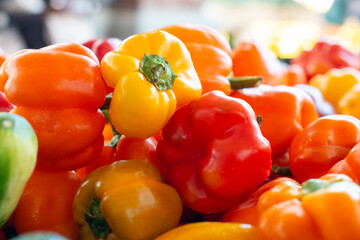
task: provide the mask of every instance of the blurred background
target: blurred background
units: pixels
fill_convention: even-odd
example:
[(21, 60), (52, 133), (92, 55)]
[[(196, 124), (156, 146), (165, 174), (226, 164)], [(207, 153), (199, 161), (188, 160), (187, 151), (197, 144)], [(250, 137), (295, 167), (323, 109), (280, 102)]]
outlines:
[(234, 43), (245, 40), (254, 40), (268, 47), (280, 58), (292, 58), (298, 55), (302, 50), (311, 49), (317, 40), (323, 38), (331, 38), (341, 43), (356, 53), (360, 52), (360, 0), (0, 0), (0, 47), (8, 54), (12, 54), (17, 51), (26, 48), (38, 48), (51, 44), (63, 42), (69, 42), (82, 43), (93, 38), (113, 37), (124, 39), (133, 34), (153, 30), (168, 25), (178, 23), (190, 23), (203, 24), (218, 30)]

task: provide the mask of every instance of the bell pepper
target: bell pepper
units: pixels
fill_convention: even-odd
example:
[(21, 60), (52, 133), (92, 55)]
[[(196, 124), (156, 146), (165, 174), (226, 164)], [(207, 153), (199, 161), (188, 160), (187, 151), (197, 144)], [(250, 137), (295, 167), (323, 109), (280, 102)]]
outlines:
[(156, 149), (158, 142), (154, 137), (150, 137), (145, 139), (128, 137), (124, 136), (121, 136), (116, 147), (116, 150), (114, 158), (115, 161), (122, 160), (140, 159), (148, 161), (155, 165), (159, 171), (163, 179), (165, 179), (165, 174), (166, 170), (164, 165), (159, 161), (156, 153)]
[(338, 104), (338, 110), (340, 114), (350, 115), (356, 117), (356, 118), (360, 118), (360, 104), (359, 106), (360, 98), (360, 82), (350, 88), (343, 96), (339, 101)]
[(234, 49), (232, 53), (233, 69), (233, 73), (235, 77), (246, 76), (261, 76), (264, 80), (264, 84), (273, 85), (277, 85), (281, 83), (281, 78), (286, 71), (286, 67), (268, 50), (263, 47), (259, 44), (251, 42), (239, 42), (235, 49)]
[(112, 163), (116, 161), (123, 160), (139, 159), (148, 161), (155, 165), (161, 174), (162, 178), (165, 178), (165, 168), (162, 164), (158, 159), (156, 153), (157, 140), (153, 137), (145, 139), (128, 137), (122, 135), (115, 146), (105, 144), (102, 151), (98, 157), (88, 165), (80, 169), (77, 169), (76, 171), (82, 179), (88, 174), (92, 171), (98, 168)]
[(352, 180), (358, 184), (360, 184), (360, 143), (358, 143), (352, 148), (346, 157), (342, 160), (336, 163), (329, 171), (329, 173), (333, 173), (344, 174), (352, 178)]
[(97, 158), (87, 165), (86, 166), (76, 170), (76, 173), (79, 175), (80, 179), (84, 179), (90, 172), (102, 166), (104, 166), (112, 163), (116, 160), (114, 160), (115, 149), (113, 146), (107, 145), (105, 144), (101, 152), (97, 157)]
[(339, 44), (328, 41), (318, 41), (312, 49), (308, 51), (304, 51), (297, 57), (291, 60), (291, 64), (297, 65), (301, 66), (304, 70), (309, 79), (318, 74), (323, 74), (330, 70), (330, 69), (337, 68), (354, 67), (352, 68), (360, 69), (360, 60), (358, 56), (343, 46)]
[(276, 85), (282, 85), (293, 86), (297, 84), (305, 84), (308, 82), (307, 77), (304, 71), (300, 66), (296, 65), (289, 65), (281, 76), (278, 84)]
[(223, 211), (231, 207), (244, 198), (259, 184), (269, 176), (271, 168), (271, 150), (269, 142), (262, 136), (255, 114), (251, 108), (245, 101), (227, 96), (219, 91), (213, 91), (205, 94), (200, 98), (177, 110), (162, 131), (162, 136), (157, 147), (158, 159), (165, 165), (167, 172), (166, 178), (168, 183), (177, 189), (185, 204), (193, 210), (203, 213), (214, 213)]
[(39, 143), (39, 148), (37, 164), (38, 169), (59, 171), (76, 169), (84, 166), (94, 159), (101, 151), (103, 144), (102, 132), (105, 122), (104, 116), (98, 108), (105, 102), (105, 88), (101, 78), (101, 72), (97, 58), (89, 49), (78, 44), (59, 44), (50, 46), (37, 50), (24, 50), (7, 59), (0, 69), (0, 90), (5, 92), (7, 99), (17, 107), (11, 111), (24, 117), (30, 122), (36, 133)]
[(162, 129), (175, 110), (177, 106), (182, 106), (199, 97), (202, 90), (200, 81), (195, 70), (189, 53), (185, 46), (179, 39), (164, 31), (156, 31), (133, 35), (122, 42), (120, 46), (115, 50), (105, 55), (101, 63), (101, 70), (104, 78), (108, 85), (115, 88), (110, 105), (109, 110), (110, 118), (113, 125), (119, 133), (129, 137), (147, 138), (155, 135)]
[[(114, 50), (115, 49), (121, 44), (121, 40), (117, 38), (100, 38), (96, 39), (93, 39), (86, 42), (82, 44), (84, 46), (92, 50), (95, 54), (99, 61), (100, 63), (105, 54), (107, 53)], [(106, 87), (106, 92), (107, 94), (111, 93), (115, 90), (114, 89), (106, 85), (105, 81), (104, 83)]]
[(121, 44), (121, 40), (117, 38), (96, 38), (98, 39), (93, 39), (86, 42), (82, 44), (84, 46), (92, 50), (95, 54), (99, 61), (100, 62), (105, 55), (107, 53), (114, 50), (115, 49)]
[(269, 86), (264, 84), (254, 88), (248, 88), (232, 91), (230, 96), (241, 99), (249, 103), (255, 112), (256, 115), (260, 115), (264, 118), (260, 128), (264, 137), (268, 139), (271, 145), (273, 157), (287, 151), (293, 138), (309, 124), (319, 117), (318, 116), (313, 101), (309, 95), (300, 90), (293, 87), (281, 86)]
[(360, 239), (360, 220), (358, 214), (358, 209), (360, 209), (360, 187), (352, 181), (346, 175), (326, 175), (318, 179), (311, 179), (303, 183), (301, 187), (296, 184), (285, 182), (279, 184), (261, 196), (258, 203), (258, 209), (260, 216), (257, 226), (263, 233), (264, 240), (303, 240), (301, 239), (314, 240), (354, 239)]
[(72, 203), (76, 192), (81, 182), (79, 177), (74, 171), (62, 172), (47, 172), (36, 170), (27, 183), (18, 205), (14, 213), (14, 221), (16, 230), (19, 234), (32, 231), (43, 230), (52, 231), (60, 234), (73, 240), (77, 240), (78, 231), (78, 227), (73, 218), (72, 207)]
[(35, 133), (28, 121), (22, 117), (11, 113), (0, 113), (0, 157), (0, 228), (8, 220), (15, 209), (18, 203), (27, 181), (28, 181), (35, 168), (38, 148), (38, 144)]
[(295, 84), (294, 87), (302, 90), (308, 94), (310, 95), (314, 102), (315, 107), (317, 112), (320, 117), (328, 115), (335, 114), (336, 113), (334, 108), (332, 104), (325, 100), (322, 93), (319, 89), (308, 84)]
[(311, 178), (316, 178), (326, 174), (333, 165), (346, 157), (351, 148), (360, 142), (360, 120), (354, 117), (346, 115), (329, 115), (316, 120), (295, 136), (290, 146), (289, 153), (289, 165), (293, 175), (296, 180), (301, 182)]
[(14, 108), (14, 106), (10, 103), (9, 102), (6, 98), (4, 93), (2, 92), (0, 92), (0, 112), (8, 112)]
[(222, 34), (215, 30), (205, 26), (190, 24), (179, 24), (165, 27), (161, 29), (177, 37), (183, 42), (190, 53), (193, 64), (200, 79), (203, 91), (203, 93), (209, 92), (213, 90), (219, 90), (228, 95), (230, 94), (230, 84), (226, 77), (231, 73), (232, 69), (231, 48), (229, 43)]
[(346, 68), (342, 69), (332, 69), (324, 74), (320, 74), (315, 76), (310, 80), (309, 85), (313, 86), (317, 88), (321, 91), (323, 95), (325, 100), (329, 101), (338, 111), (339, 109), (339, 103), (343, 96), (355, 85), (360, 82), (360, 72), (355, 69), (351, 68)]
[(157, 240), (185, 240), (198, 239), (217, 240), (221, 239), (232, 240), (262, 240), (261, 232), (253, 226), (246, 224), (231, 223), (211, 222), (200, 222), (196, 223), (193, 223), (180, 226), (154, 239)]
[(154, 165), (146, 161), (140, 160), (127, 160), (114, 162), (113, 164), (101, 167), (90, 173), (83, 181), (74, 199), (73, 205), (74, 219), (80, 226), (80, 230), (79, 239), (105, 239), (110, 240), (125, 239), (150, 240), (177, 226), (182, 212), (182, 203), (178, 194), (172, 187), (161, 182), (161, 177), (158, 171)]
[[(270, 190), (276, 186), (280, 183), (286, 182), (299, 185), (296, 181), (290, 178), (286, 177), (279, 177), (265, 184), (256, 190), (247, 198), (243, 200), (234, 207), (226, 211), (223, 216), (222, 219), (223, 222), (233, 222), (244, 223), (248, 224), (257, 225), (259, 218), (258, 206), (257, 205), (262, 194)], [(286, 194), (279, 195), (278, 196), (279, 200), (283, 201), (288, 198)]]
[(0, 51), (0, 68), (1, 66), (5, 61), (7, 57), (7, 56), (2, 50), (1, 48)]

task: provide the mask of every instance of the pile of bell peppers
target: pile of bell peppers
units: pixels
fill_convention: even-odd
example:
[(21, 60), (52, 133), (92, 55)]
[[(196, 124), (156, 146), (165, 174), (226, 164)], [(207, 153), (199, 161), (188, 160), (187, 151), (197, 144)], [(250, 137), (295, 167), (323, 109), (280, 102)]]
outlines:
[(0, 181), (0, 209), (7, 209), (0, 212), (0, 240), (37, 238), (56, 239), (116, 240), (225, 239), (271, 240), (282, 239), (360, 239), (360, 185), (360, 116), (359, 112), (360, 85), (359, 58), (341, 45), (320, 40), (311, 51), (306, 51), (288, 64), (282, 63), (264, 47), (254, 42), (239, 42), (234, 49), (220, 32), (205, 26), (190, 24), (179, 24), (133, 35), (123, 40), (115, 38), (90, 40), (82, 44), (68, 43), (52, 45), (39, 49), (28, 49), (0, 59), (0, 111), (7, 112), (0, 116), (0, 136), (7, 139), (0, 143)]

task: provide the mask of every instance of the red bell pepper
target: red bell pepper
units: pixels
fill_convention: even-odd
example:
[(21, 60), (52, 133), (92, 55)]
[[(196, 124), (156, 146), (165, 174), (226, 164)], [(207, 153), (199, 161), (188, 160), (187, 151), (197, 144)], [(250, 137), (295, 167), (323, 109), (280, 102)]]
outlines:
[(107, 145), (104, 145), (102, 150), (101, 152), (96, 159), (86, 166), (82, 168), (76, 170), (76, 173), (79, 175), (80, 179), (84, 179), (90, 172), (102, 166), (104, 166), (110, 164), (114, 162), (114, 158), (115, 148), (111, 146)]
[[(95, 54), (99, 61), (100, 62), (106, 53), (110, 52), (117, 48), (120, 44), (121, 40), (117, 38), (100, 38), (98, 39), (93, 39), (86, 42), (82, 44), (84, 46), (92, 50)], [(111, 87), (107, 86), (106, 82), (103, 80), (106, 87), (106, 94), (111, 93), (115, 90)]]
[(121, 136), (117, 145), (114, 160), (115, 161), (121, 160), (140, 159), (148, 161), (155, 165), (159, 171), (163, 179), (165, 178), (165, 166), (159, 161), (156, 153), (156, 149), (158, 142), (155, 137), (151, 137), (144, 139), (131, 137)]
[(120, 45), (121, 41), (120, 39), (116, 38), (101, 38), (97, 39), (93, 39), (86, 42), (82, 44), (83, 46), (87, 47), (93, 51), (97, 57), (99, 61), (100, 62), (106, 53), (107, 53), (114, 50), (115, 49)]
[(328, 41), (318, 41), (315, 45), (312, 50), (308, 51), (304, 51), (296, 58), (291, 61), (291, 64), (298, 65), (302, 67), (307, 75), (309, 79), (314, 76), (318, 74), (324, 74), (329, 70), (333, 68), (340, 68), (351, 67), (355, 68), (360, 69), (360, 58), (342, 45)]
[(218, 91), (213, 91), (206, 94), (175, 112), (163, 130), (161, 139), (158, 144), (157, 151), (159, 159), (167, 169), (167, 182), (177, 190), (187, 206), (196, 211), (203, 213), (214, 213), (223, 211), (233, 206), (248, 195), (259, 184), (269, 176), (271, 169), (271, 148), (268, 140), (262, 135), (253, 110), (245, 101), (227, 96), (223, 93)]
[(0, 92), (0, 112), (8, 112), (12, 109), (15, 107), (6, 99), (6, 98), (4, 93), (2, 92)]
[(155, 165), (164, 179), (165, 175), (165, 168), (162, 163), (158, 159), (156, 153), (156, 148), (158, 141), (153, 137), (147, 138), (145, 139), (129, 137), (122, 135), (115, 146), (107, 145), (109, 144), (104, 145), (102, 151), (98, 157), (88, 165), (82, 168), (76, 170), (81, 179), (85, 178), (85, 176), (94, 170), (98, 168), (112, 163), (116, 161), (123, 160), (139, 159), (148, 161)]

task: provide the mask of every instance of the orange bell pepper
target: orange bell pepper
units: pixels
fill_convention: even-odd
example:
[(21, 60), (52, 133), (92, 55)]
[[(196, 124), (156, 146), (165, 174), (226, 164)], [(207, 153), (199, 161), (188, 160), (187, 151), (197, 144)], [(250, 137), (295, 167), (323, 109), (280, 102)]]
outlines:
[[(263, 192), (257, 199), (256, 210), (250, 208), (250, 214), (255, 213), (256, 217), (252, 222), (261, 230), (264, 240), (301, 240), (305, 239), (316, 240), (353, 239), (360, 239), (360, 219), (357, 214), (360, 208), (360, 187), (353, 182), (349, 177), (339, 174), (329, 174), (317, 179), (311, 179), (305, 182), (301, 185), (289, 179), (285, 179)], [(236, 216), (232, 219), (226, 219), (235, 222), (247, 222), (246, 218), (242, 217), (238, 218)], [(244, 206), (245, 213), (247, 206)]]
[[(265, 184), (256, 190), (247, 198), (243, 200), (236, 206), (226, 211), (223, 216), (222, 219), (223, 222), (234, 222), (250, 224), (255, 225), (257, 224), (259, 219), (259, 215), (257, 207), (258, 201), (262, 194), (270, 190), (280, 183), (287, 182), (300, 185), (294, 180), (286, 177), (279, 177)], [(279, 199), (284, 199), (283, 195), (279, 195)]]
[(113, 164), (101, 167), (90, 173), (83, 181), (74, 199), (73, 205), (74, 219), (80, 226), (80, 230), (79, 239), (84, 239), (88, 240), (97, 239), (105, 239), (109, 240), (126, 239), (150, 240), (175, 227), (179, 222), (182, 210), (182, 203), (179, 195), (172, 187), (161, 182), (161, 177), (158, 171), (154, 165), (146, 161), (140, 160), (127, 160), (114, 162)]
[(262, 240), (261, 233), (258, 229), (253, 226), (246, 224), (231, 223), (213, 222), (198, 222), (184, 225), (176, 228), (156, 238), (155, 240), (187, 240), (196, 239), (217, 240), (221, 239), (228, 240)]
[(289, 154), (289, 165), (293, 175), (296, 180), (301, 182), (311, 178), (319, 177), (327, 173), (332, 166), (339, 161), (345, 158), (353, 146), (360, 142), (360, 120), (354, 117), (345, 115), (330, 115), (318, 119), (308, 126), (295, 137), (290, 145)]
[(66, 172), (44, 172), (36, 170), (33, 174), (27, 184), (16, 209), (14, 213), (14, 223), (17, 233), (21, 233), (39, 230), (44, 230), (56, 232), (73, 240), (77, 240), (78, 231), (78, 227), (73, 218), (72, 207), (72, 203), (76, 192), (81, 183), (80, 179), (76, 173), (72, 171)]
[(261, 76), (264, 80), (264, 84), (273, 85), (278, 85), (282, 81), (281, 78), (286, 70), (284, 65), (268, 50), (256, 43), (250, 42), (240, 42), (232, 52), (233, 70), (234, 77), (247, 76)]
[(0, 68), (1, 66), (5, 61), (7, 57), (5, 53), (0, 49)]
[(219, 90), (228, 95), (230, 94), (230, 84), (226, 77), (231, 73), (232, 69), (231, 49), (230, 45), (223, 35), (215, 30), (204, 26), (192, 24), (180, 24), (178, 25), (173, 25), (165, 27), (161, 29), (179, 38), (185, 45), (190, 52), (191, 58), (200, 80), (203, 90), (202, 94), (215, 90)]
[(296, 65), (289, 65), (285, 71), (281, 76), (278, 84), (276, 85), (282, 85), (293, 86), (297, 84), (305, 84), (309, 81), (307, 81), (307, 77), (304, 71), (300, 66)]
[(0, 90), (4, 91), (8, 100), (17, 107), (11, 111), (24, 117), (31, 123), (38, 138), (39, 146), (37, 168), (41, 169), (58, 171), (75, 169), (84, 166), (94, 159), (101, 151), (103, 144), (103, 138), (102, 133), (105, 122), (104, 115), (97, 109), (105, 102), (105, 87), (102, 81), (99, 63), (95, 55), (87, 48), (78, 44), (57, 44), (37, 50), (24, 50), (7, 59), (0, 69)]
[[(353, 182), (346, 175), (326, 175), (318, 179), (312, 179), (303, 183), (301, 188), (295, 184), (281, 183), (262, 195), (259, 200), (258, 209), (260, 216), (257, 226), (262, 232), (265, 240), (300, 240), (304, 239), (311, 240), (360, 239), (360, 219), (358, 215), (360, 208), (360, 187)], [(285, 195), (284, 199), (278, 200), (281, 195)]]
[(253, 88), (248, 88), (232, 91), (231, 96), (245, 100), (253, 109), (256, 115), (260, 115), (263, 117), (263, 121), (260, 127), (262, 133), (270, 142), (272, 150), (272, 157), (281, 154), (287, 151), (293, 138), (305, 127), (319, 117), (318, 116), (312, 98), (302, 91), (293, 87), (260, 85), (259, 87)]
[(343, 174), (347, 175), (352, 178), (352, 180), (358, 184), (360, 184), (360, 143), (358, 143), (352, 148), (346, 157), (342, 160), (336, 163), (329, 171), (329, 173), (334, 173)]

